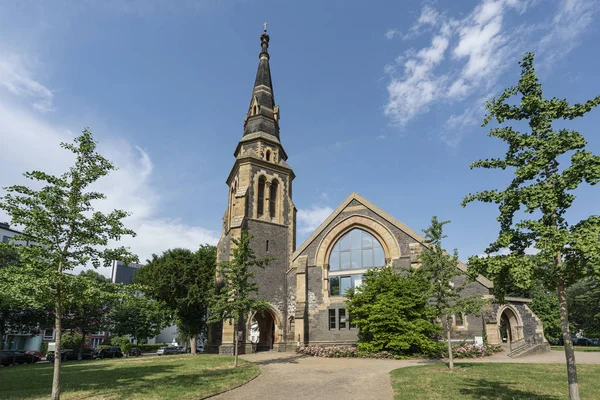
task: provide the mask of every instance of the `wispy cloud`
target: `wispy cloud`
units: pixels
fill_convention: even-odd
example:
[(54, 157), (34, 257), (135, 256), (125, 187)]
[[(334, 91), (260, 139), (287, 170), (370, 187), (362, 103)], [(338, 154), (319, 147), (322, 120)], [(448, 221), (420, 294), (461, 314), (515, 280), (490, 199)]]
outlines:
[[(0, 54), (0, 142), (2, 146), (2, 163), (9, 168), (0, 168), (0, 187), (28, 183), (21, 174), (26, 171), (41, 170), (56, 174), (64, 172), (72, 162), (69, 152), (59, 147), (59, 142), (70, 142), (75, 136), (70, 129), (77, 130), (67, 121), (61, 121), (61, 113), (55, 112), (51, 122), (46, 118), (46, 114), (37, 112), (53, 110), (53, 94), (23, 61), (24, 57), (11, 54)], [(97, 210), (107, 211), (117, 208), (129, 211), (133, 214), (126, 219), (126, 225), (136, 231), (137, 238), (125, 237), (121, 244), (127, 245), (144, 261), (154, 253), (158, 253), (173, 247), (195, 248), (204, 243), (217, 244), (219, 233), (176, 218), (165, 218), (160, 215), (162, 200), (161, 190), (152, 181), (154, 169), (151, 155), (138, 146), (115, 137), (109, 137), (100, 132), (94, 132), (99, 144), (99, 151), (118, 166), (118, 170), (97, 182), (94, 189), (107, 194), (107, 199), (97, 203)], [(8, 221), (7, 216), (0, 212), (0, 221)]]
[(9, 53), (5, 53), (0, 59), (0, 86), (13, 95), (21, 98), (30, 103), (33, 108), (39, 111), (45, 112), (54, 110), (53, 101), (54, 96), (51, 90), (33, 78), (31, 67), (32, 62), (28, 61), (26, 57)]
[[(406, 39), (425, 34), (431, 35), (430, 45), (419, 49), (412, 48), (404, 52), (391, 64), (386, 65), (384, 71), (390, 76), (387, 86), (388, 100), (383, 112), (401, 129), (416, 117), (429, 111), (433, 105), (466, 102), (463, 113), (450, 116), (445, 125), (445, 129), (462, 128), (477, 121), (473, 116), (474, 103), (480, 98), (488, 96), (508, 66), (514, 64), (523, 51), (538, 48), (545, 59), (553, 62), (567, 54), (578, 45), (580, 36), (592, 23), (594, 14), (598, 11), (598, 0), (558, 0), (556, 12), (548, 20), (538, 24), (527, 23), (521, 17), (538, 5), (536, 1), (500, 0), (482, 0), (463, 18), (455, 18), (428, 5), (424, 6), (415, 24), (402, 36)], [(462, 135), (453, 135), (452, 139), (441, 137), (449, 146), (458, 146)]]
[(308, 209), (299, 209), (297, 214), (298, 228), (300, 234), (307, 235), (313, 232), (333, 211), (332, 207), (324, 206), (320, 206), (314, 205)]

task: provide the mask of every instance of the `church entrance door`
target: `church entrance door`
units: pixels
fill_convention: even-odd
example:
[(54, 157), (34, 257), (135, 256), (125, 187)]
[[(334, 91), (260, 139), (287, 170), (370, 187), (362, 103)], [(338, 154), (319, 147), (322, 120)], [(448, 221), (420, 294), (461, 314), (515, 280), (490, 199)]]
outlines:
[(257, 339), (256, 351), (269, 351), (273, 349), (273, 345), (276, 337), (275, 332), (275, 323), (274, 319), (272, 315), (269, 311), (263, 311), (262, 313), (258, 313), (254, 316), (252, 325), (257, 327), (258, 332)]

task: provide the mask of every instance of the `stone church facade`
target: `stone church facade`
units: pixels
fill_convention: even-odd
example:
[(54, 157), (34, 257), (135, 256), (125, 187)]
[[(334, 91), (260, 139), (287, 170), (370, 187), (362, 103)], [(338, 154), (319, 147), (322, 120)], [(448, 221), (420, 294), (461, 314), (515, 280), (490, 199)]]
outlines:
[[(329, 216), (303, 244), (296, 248), (296, 210), (292, 198), (292, 183), (295, 177), (280, 139), (280, 111), (275, 102), (269, 62), (269, 37), (266, 31), (261, 35), (261, 53), (249, 109), (244, 120), (244, 133), (234, 152), (235, 162), (226, 181), (229, 189), (227, 208), (223, 217), (222, 235), (218, 245), (218, 262), (231, 258), (232, 239), (240, 237), (244, 228), (253, 236), (251, 244), (257, 257), (271, 256), (275, 259), (264, 269), (257, 269), (255, 278), (260, 287), (258, 297), (269, 302), (268, 312), (249, 315), (238, 335), (241, 352), (266, 350), (293, 351), (299, 344), (356, 344), (358, 331), (351, 323), (344, 300), (344, 293), (348, 288), (359, 286), (364, 273), (370, 268), (391, 264), (396, 267), (418, 267), (419, 256), (426, 241), (422, 236), (359, 194), (353, 193)], [(527, 351), (546, 345), (540, 320), (528, 307), (530, 299), (508, 298), (505, 304), (492, 303), (479, 315), (456, 315), (452, 318), (454, 339), (475, 341), (485, 336), (490, 344), (500, 344), (504, 342), (514, 351)], [(209, 335), (208, 351), (228, 354), (234, 352), (234, 327), (226, 321), (214, 326)], [(492, 298), (493, 282), (481, 276), (464, 287), (464, 294)], [(462, 284), (467, 276), (459, 276), (455, 284)], [(253, 344), (250, 340), (251, 332), (258, 340)], [(466, 272), (466, 266), (460, 263), (457, 267)]]

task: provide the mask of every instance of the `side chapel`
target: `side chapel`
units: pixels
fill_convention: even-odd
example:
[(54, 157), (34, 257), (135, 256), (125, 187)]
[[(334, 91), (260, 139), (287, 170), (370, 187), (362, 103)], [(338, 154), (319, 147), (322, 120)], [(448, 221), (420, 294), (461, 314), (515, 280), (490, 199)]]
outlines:
[[(253, 236), (251, 244), (257, 257), (271, 256), (275, 258), (265, 269), (257, 269), (255, 278), (260, 287), (258, 296), (270, 303), (268, 312), (248, 316), (240, 334), (240, 352), (272, 350), (293, 351), (297, 345), (318, 344), (356, 344), (358, 330), (351, 324), (343, 296), (347, 289), (361, 285), (363, 274), (370, 268), (391, 264), (398, 267), (416, 267), (425, 241), (424, 237), (357, 193), (353, 193), (296, 249), (296, 210), (292, 197), (292, 184), (295, 177), (280, 138), (280, 111), (275, 102), (270, 68), (269, 37), (265, 29), (260, 37), (261, 45), (258, 68), (248, 111), (245, 117), (243, 134), (234, 151), (235, 161), (226, 182), (229, 188), (227, 208), (224, 215), (222, 235), (218, 244), (218, 261), (229, 260), (233, 238), (240, 238), (242, 229), (247, 229)], [(528, 306), (530, 299), (506, 298), (507, 303), (487, 305), (481, 315), (453, 315), (453, 338), (476, 341), (485, 335), (490, 344), (506, 343), (513, 354), (543, 350), (547, 345), (541, 322)], [(210, 333), (208, 351), (232, 355), (234, 344), (234, 327), (226, 321), (214, 326)], [(481, 276), (464, 288), (465, 295), (478, 294), (485, 298), (492, 298), (493, 282)], [(459, 276), (455, 284), (462, 284), (467, 276)], [(466, 272), (466, 265), (460, 263), (457, 267)]]

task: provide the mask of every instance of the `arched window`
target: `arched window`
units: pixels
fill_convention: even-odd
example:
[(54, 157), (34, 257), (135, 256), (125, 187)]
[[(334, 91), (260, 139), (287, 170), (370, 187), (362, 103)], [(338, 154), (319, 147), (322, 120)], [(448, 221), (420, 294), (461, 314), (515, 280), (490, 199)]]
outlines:
[(329, 259), (330, 279), (329, 277), (330, 295), (335, 296), (344, 295), (349, 288), (361, 286), (362, 278), (362, 273), (353, 272), (353, 270), (362, 270), (375, 267), (381, 267), (385, 266), (385, 256), (383, 248), (379, 241), (371, 234), (361, 229), (355, 228), (344, 235), (336, 242), (331, 252)]
[(271, 154), (270, 150), (267, 150), (265, 154), (265, 157), (266, 161), (270, 161), (271, 159)]
[(329, 263), (331, 271), (338, 271), (385, 266), (385, 257), (383, 249), (378, 240), (369, 233), (361, 229), (355, 228), (340, 238), (336, 243), (330, 255)]
[(270, 194), (269, 209), (269, 213), (271, 218), (274, 219), (277, 217), (277, 205), (278, 197), (279, 185), (277, 180), (273, 180), (270, 186)]
[(262, 217), (264, 214), (264, 202), (265, 196), (264, 198), (265, 186), (265, 179), (262, 175), (259, 179), (258, 184), (258, 192), (257, 199), (258, 203), (257, 206), (257, 211), (258, 217)]

